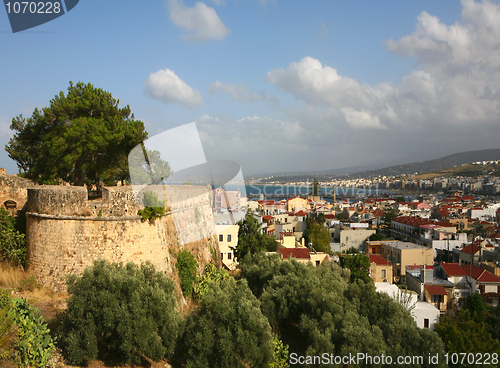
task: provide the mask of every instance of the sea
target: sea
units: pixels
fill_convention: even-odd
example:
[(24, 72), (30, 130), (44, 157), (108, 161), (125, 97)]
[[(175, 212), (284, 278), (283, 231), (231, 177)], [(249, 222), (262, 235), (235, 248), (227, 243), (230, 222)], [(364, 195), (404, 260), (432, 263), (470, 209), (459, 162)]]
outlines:
[[(226, 190), (238, 190), (249, 198), (255, 200), (261, 198), (262, 194), (265, 199), (276, 199), (291, 198), (299, 195), (304, 197), (310, 195), (311, 190), (310, 186), (279, 185), (245, 184), (243, 190), (243, 186), (225, 186)], [(389, 190), (381, 190), (377, 188), (364, 188), (342, 187), (319, 187), (319, 195), (323, 197), (327, 196), (326, 200), (332, 200), (334, 191), (337, 197), (357, 197), (361, 198), (371, 196), (377, 196), (386, 194), (390, 195), (394, 193)]]

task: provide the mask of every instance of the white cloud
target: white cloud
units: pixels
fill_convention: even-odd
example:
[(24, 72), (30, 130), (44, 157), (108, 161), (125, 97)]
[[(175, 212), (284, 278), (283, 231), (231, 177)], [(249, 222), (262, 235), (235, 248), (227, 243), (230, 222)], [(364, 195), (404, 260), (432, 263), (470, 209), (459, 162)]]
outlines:
[(182, 1), (176, 0), (169, 0), (167, 4), (169, 9), (170, 19), (175, 25), (189, 32), (189, 33), (182, 37), (188, 41), (195, 42), (202, 42), (211, 39), (223, 39), (231, 32), (223, 23), (217, 14), (214, 8), (208, 7), (204, 2), (198, 2), (191, 8), (185, 5)]
[(213, 116), (205, 114), (196, 120), (197, 125), (205, 152), (208, 160), (221, 159), (236, 161), (242, 166), (244, 174), (259, 172), (276, 169), (277, 162), (281, 162), (290, 169), (295, 165), (292, 157), (297, 154), (308, 150), (308, 141), (304, 139), (305, 128), (297, 121), (277, 119), (265, 116), (249, 116), (236, 119), (225, 116)]
[(146, 90), (147, 94), (153, 98), (161, 101), (167, 104), (173, 104), (178, 103), (188, 107), (195, 107), (203, 105), (203, 100), (200, 92), (190, 87), (186, 82), (181, 79), (170, 69), (164, 69), (150, 74), (145, 82)]
[(367, 128), (388, 129), (385, 125), (381, 124), (378, 116), (373, 116), (370, 112), (366, 111), (357, 111), (351, 108), (341, 108), (341, 110), (344, 115), (347, 122), (351, 127), (356, 129), (363, 128)]
[(472, 0), (462, 0), (463, 7), (460, 21), (448, 26), (440, 22), (439, 18), (431, 15), (424, 11), (418, 16), (416, 30), (411, 34), (406, 36), (395, 42), (392, 38), (386, 42), (387, 49), (401, 56), (416, 56), (423, 64), (448, 64), (448, 70), (452, 66), (458, 67), (473, 66), (500, 69), (500, 9), (498, 5), (487, 0), (480, 3)]
[[(418, 61), (413, 71), (402, 78), (399, 83), (382, 83), (372, 86), (342, 75), (338, 70), (310, 56), (268, 72), (265, 77), (283, 92), (294, 96), (306, 104), (301, 111), (295, 107), (288, 109), (287, 120), (296, 121), (304, 128), (303, 139), (313, 150), (320, 147), (331, 155), (340, 155), (349, 151), (349, 161), (358, 154), (358, 162), (366, 161), (366, 151), (370, 152), (370, 159), (392, 159), (396, 157), (411, 157), (408, 161), (434, 158), (455, 152), (498, 147), (498, 121), (500, 114), (500, 5), (489, 1), (477, 2), (470, 0), (464, 0), (461, 19), (451, 25), (445, 24), (436, 17), (425, 12), (421, 13), (417, 19), (415, 31), (399, 40), (390, 40), (385, 43), (388, 50), (404, 57), (415, 57)], [(330, 148), (326, 146), (324, 137), (329, 137), (336, 145)]]
[(246, 102), (255, 102), (266, 99), (264, 93), (258, 93), (253, 90), (250, 86), (244, 83), (232, 84), (224, 82), (216, 81), (208, 85), (208, 92), (214, 95), (217, 91), (221, 91), (230, 96), (235, 100)]

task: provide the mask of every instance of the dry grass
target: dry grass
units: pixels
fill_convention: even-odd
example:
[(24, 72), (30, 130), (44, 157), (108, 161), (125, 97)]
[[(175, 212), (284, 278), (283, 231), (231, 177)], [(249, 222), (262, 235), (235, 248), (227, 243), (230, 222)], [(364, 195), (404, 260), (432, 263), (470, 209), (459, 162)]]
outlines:
[(21, 282), (25, 280), (29, 275), (19, 266), (14, 266), (8, 263), (0, 263), (0, 287), (8, 289), (16, 289), (20, 287)]

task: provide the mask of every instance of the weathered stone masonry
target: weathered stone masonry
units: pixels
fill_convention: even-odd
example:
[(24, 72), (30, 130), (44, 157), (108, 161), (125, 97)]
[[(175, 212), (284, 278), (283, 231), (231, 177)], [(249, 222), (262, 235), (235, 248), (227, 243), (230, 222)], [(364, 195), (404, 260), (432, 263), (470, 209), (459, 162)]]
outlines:
[(75, 273), (79, 274), (96, 259), (102, 258), (114, 262), (139, 262), (149, 261), (159, 270), (175, 277), (175, 256), (180, 249), (188, 249), (193, 253), (202, 269), (212, 259), (219, 263), (219, 249), (212, 214), (210, 192), (208, 188), (188, 185), (161, 187), (167, 196), (167, 208), (171, 210), (160, 219), (153, 221), (143, 221), (141, 217), (136, 215), (140, 206), (136, 203), (131, 187), (104, 188), (102, 200), (88, 200), (86, 188), (80, 187), (42, 186), (28, 189), (27, 210), (27, 240), (29, 268), (36, 276), (40, 283), (57, 290), (63, 290), (65, 274)]

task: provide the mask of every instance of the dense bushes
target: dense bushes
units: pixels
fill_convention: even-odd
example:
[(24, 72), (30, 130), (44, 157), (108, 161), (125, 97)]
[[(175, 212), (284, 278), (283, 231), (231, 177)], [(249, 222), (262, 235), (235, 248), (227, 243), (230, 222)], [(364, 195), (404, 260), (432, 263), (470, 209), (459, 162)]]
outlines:
[[(376, 292), (372, 282), (357, 281), (348, 283), (349, 271), (340, 269), (336, 264), (327, 262), (318, 267), (299, 263), (294, 260), (282, 261), (275, 257), (268, 257), (264, 255), (256, 255), (251, 258), (246, 258), (242, 265), (242, 277), (247, 279), (250, 287), (260, 299), (262, 311), (276, 331), (280, 331), (284, 342), (301, 342), (293, 345), (294, 352), (309, 355), (320, 355), (326, 352), (338, 356), (361, 353), (374, 356), (389, 355), (393, 357), (411, 355), (426, 356), (442, 352), (443, 346), (439, 338), (434, 332), (419, 329), (410, 314), (388, 296)], [(423, 367), (430, 366), (428, 361), (424, 361)], [(445, 359), (440, 359), (441, 365)]]
[(4, 316), (4, 318), (0, 323), (0, 358), (9, 359), (16, 362), (19, 367), (45, 367), (49, 360), (53, 352), (54, 344), (44, 319), (39, 315), (39, 310), (29, 305), (25, 299), (21, 298), (15, 298), (11, 299), (3, 291), (0, 300), (0, 317)]
[(196, 282), (198, 265), (192, 253), (186, 250), (178, 252), (176, 266), (180, 280), (180, 285), (184, 296), (191, 296), (193, 288), (193, 283)]
[(124, 266), (120, 264), (111, 264), (105, 261), (96, 261), (92, 268), (87, 268), (81, 278), (72, 275), (68, 280), (68, 292), (71, 296), (68, 302), (67, 314), (63, 321), (61, 332), (61, 336), (68, 361), (74, 364), (84, 364), (99, 357), (114, 360), (118, 363), (140, 363), (142, 358), (146, 357), (157, 360), (173, 353), (178, 327), (179, 318), (173, 293), (174, 287), (173, 282), (160, 272), (156, 272), (152, 264), (144, 264), (139, 267), (131, 263)]
[[(0, 261), (3, 260), (16, 264), (22, 265), (23, 267), (27, 264), (25, 235), (18, 230), (19, 226), (18, 221), (4, 209), (0, 207)], [(24, 217), (20, 217), (21, 220)], [(20, 215), (24, 216), (24, 214)]]
[(199, 310), (190, 316), (187, 320), (185, 330), (179, 342), (179, 348), (177, 358), (178, 362), (188, 367), (219, 368), (256, 367), (266, 367), (273, 357), (273, 339), (268, 321), (261, 313), (260, 304), (250, 291), (245, 280), (237, 282), (232, 278), (228, 278), (219, 282), (212, 282), (201, 300)]

